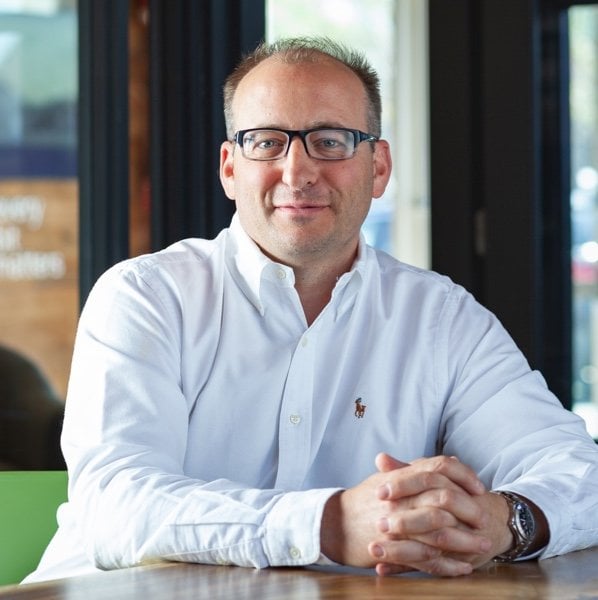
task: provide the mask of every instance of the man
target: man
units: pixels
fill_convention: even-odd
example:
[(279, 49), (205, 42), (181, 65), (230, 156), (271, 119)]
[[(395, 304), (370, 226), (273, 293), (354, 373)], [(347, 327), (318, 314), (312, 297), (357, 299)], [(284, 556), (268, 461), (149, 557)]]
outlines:
[(578, 418), (561, 407), (497, 321), (465, 291), (440, 275), (409, 267), (367, 246), (359, 232), (372, 200), (383, 193), (391, 172), (390, 146), (380, 137), (380, 102), (377, 76), (361, 57), (326, 40), (299, 39), (261, 47), (243, 61), (224, 86), (228, 139), (221, 147), (221, 183), (238, 210), (230, 227), (213, 240), (185, 240), (157, 254), (129, 260), (110, 269), (97, 283), (82, 313), (74, 355), (62, 438), (70, 478), (69, 503), (59, 510), (60, 528), (31, 581), (164, 559), (261, 567), (334, 563), (375, 568), (380, 575), (415, 570), (442, 575), (462, 575), (498, 556), (501, 560), (554, 555), (598, 543), (598, 451)]

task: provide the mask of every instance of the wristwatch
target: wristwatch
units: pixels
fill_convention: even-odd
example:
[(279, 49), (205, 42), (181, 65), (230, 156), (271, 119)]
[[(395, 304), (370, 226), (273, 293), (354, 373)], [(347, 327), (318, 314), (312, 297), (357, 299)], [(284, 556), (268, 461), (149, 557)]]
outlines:
[(509, 517), (508, 526), (513, 535), (514, 541), (513, 547), (504, 553), (495, 557), (493, 561), (500, 562), (511, 562), (523, 556), (527, 553), (535, 538), (536, 530), (536, 522), (532, 511), (525, 499), (511, 492), (501, 491), (495, 492), (504, 497), (508, 503), (509, 509)]

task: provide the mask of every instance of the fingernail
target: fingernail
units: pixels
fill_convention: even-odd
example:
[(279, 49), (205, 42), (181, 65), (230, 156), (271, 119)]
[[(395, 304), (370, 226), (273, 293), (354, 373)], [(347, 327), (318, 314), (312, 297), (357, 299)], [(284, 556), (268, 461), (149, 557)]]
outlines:
[(389, 531), (390, 529), (390, 525), (389, 520), (385, 517), (379, 519), (378, 524), (378, 528), (380, 532), (385, 533)]
[(371, 554), (376, 558), (382, 558), (384, 555), (384, 551), (383, 547), (378, 544), (374, 544), (371, 548)]
[(391, 495), (391, 491), (390, 486), (389, 484), (383, 484), (378, 487), (377, 493), (378, 499), (383, 500), (389, 499)]

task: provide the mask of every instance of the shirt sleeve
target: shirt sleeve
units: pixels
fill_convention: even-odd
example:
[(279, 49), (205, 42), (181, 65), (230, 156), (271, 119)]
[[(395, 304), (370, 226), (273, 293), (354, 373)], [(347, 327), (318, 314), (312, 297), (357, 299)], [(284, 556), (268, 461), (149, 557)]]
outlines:
[(440, 435), (441, 452), (454, 454), (476, 471), (489, 489), (508, 490), (529, 498), (545, 513), (550, 528), (550, 540), (540, 557), (545, 558), (595, 545), (598, 538), (598, 447), (588, 434), (581, 418), (562, 407), (538, 372), (530, 370), (528, 363), (494, 315), (476, 303), (470, 295), (464, 292), (455, 295), (447, 306), (435, 357), (436, 373), (444, 389), (448, 390)]
[(118, 266), (103, 275), (90, 294), (79, 323), (69, 386), (62, 443), (69, 470), (69, 506), (90, 561), (102, 569), (125, 567), (160, 559), (257, 567), (303, 565), (317, 562), (320, 556), (320, 521), (325, 502), (338, 489), (321, 489), (287, 492), (271, 489), (253, 489), (229, 480), (205, 481), (187, 476), (183, 468), (189, 433), (189, 414), (194, 400), (186, 397), (182, 388), (180, 352), (184, 298), (179, 295), (178, 285), (163, 283), (150, 289), (143, 271)]

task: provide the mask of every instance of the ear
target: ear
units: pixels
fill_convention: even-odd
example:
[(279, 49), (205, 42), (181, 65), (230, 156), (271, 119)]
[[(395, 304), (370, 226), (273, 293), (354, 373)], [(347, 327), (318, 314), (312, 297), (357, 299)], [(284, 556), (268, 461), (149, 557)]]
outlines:
[(389, 144), (386, 140), (380, 140), (375, 143), (375, 148), (373, 158), (373, 190), (372, 194), (373, 198), (378, 198), (382, 196), (389, 181), (392, 169), (392, 161)]
[(234, 200), (235, 198), (234, 187), (234, 143), (227, 141), (222, 143), (220, 150), (220, 166), (219, 170), (220, 180), (226, 195), (229, 199)]

